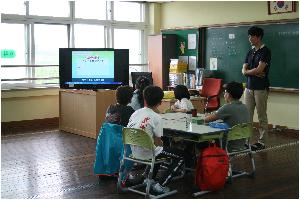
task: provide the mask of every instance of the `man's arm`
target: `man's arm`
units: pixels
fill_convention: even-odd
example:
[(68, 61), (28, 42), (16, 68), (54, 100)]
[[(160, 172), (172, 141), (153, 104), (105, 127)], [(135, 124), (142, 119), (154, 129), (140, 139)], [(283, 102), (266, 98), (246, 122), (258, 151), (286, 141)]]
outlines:
[(215, 114), (209, 114), (205, 116), (204, 121), (205, 122), (209, 122), (214, 121), (219, 119), (217, 115)]
[(242, 69), (242, 74), (245, 75), (247, 74), (245, 74), (248, 69), (248, 63), (244, 63)]
[(250, 70), (245, 70), (243, 74), (245, 75), (260, 76), (264, 76), (265, 72), (264, 74), (264, 71), (266, 67), (266, 63), (262, 61), (260, 61), (258, 66), (257, 67)]

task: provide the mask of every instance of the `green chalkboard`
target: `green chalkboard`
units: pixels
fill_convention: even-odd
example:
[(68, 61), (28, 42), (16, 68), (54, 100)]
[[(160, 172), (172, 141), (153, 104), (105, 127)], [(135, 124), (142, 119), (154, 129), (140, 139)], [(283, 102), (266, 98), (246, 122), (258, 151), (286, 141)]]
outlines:
[[(225, 83), (231, 81), (245, 82), (246, 78), (240, 73), (247, 53), (251, 47), (248, 38), (247, 32), (250, 26), (244, 26), (206, 28), (205, 35), (206, 38), (205, 43), (205, 66), (208, 70), (214, 59), (210, 58), (217, 58), (217, 70), (213, 72), (215, 76), (223, 79)], [(272, 56), (271, 61), (271, 66), (269, 74), (270, 83), (271, 87), (296, 88), (299, 89), (299, 26), (298, 22), (291, 22), (283, 24), (264, 24), (256, 25), (264, 29), (264, 33), (263, 42), (271, 51)]]

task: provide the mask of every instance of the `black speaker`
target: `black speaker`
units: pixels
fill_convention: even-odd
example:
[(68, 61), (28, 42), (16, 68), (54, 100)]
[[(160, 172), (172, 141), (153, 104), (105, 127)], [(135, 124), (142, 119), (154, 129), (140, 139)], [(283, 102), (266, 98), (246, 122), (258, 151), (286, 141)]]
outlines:
[(115, 80), (120, 80), (118, 81), (122, 82), (122, 85), (129, 85), (129, 49), (115, 49), (115, 76), (116, 74)]

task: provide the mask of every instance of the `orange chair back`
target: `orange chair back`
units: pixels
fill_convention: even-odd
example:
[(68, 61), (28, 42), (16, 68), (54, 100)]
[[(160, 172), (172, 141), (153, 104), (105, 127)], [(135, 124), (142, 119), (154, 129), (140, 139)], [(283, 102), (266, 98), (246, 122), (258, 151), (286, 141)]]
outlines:
[[(222, 79), (212, 78), (204, 78), (201, 92), (200, 96), (204, 97), (208, 97), (221, 94), (220, 93), (222, 84)], [(207, 105), (206, 109), (210, 111), (219, 109), (220, 103), (220, 99), (219, 97), (215, 97), (211, 99), (210, 99)]]

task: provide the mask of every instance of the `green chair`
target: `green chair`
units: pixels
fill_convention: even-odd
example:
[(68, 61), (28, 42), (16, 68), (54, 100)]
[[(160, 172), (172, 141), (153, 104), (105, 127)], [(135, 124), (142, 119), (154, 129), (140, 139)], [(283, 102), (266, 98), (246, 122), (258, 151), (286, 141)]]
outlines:
[[(230, 183), (232, 182), (232, 179), (241, 176), (247, 175), (251, 177), (255, 177), (255, 164), (254, 160), (253, 153), (251, 150), (250, 139), (252, 135), (253, 128), (251, 123), (242, 123), (244, 124), (239, 124), (234, 126), (230, 129), (226, 135), (226, 143), (225, 148), (227, 152), (230, 159), (229, 166), (229, 172), (230, 174), (228, 178)], [(241, 171), (237, 171), (232, 169), (232, 162), (234, 158), (238, 155), (242, 155), (240, 154), (248, 154), (250, 158), (252, 166), (252, 170), (251, 172)], [(246, 139), (246, 145), (242, 146), (238, 148), (229, 148), (229, 147), (228, 143), (231, 141), (238, 140), (241, 139)], [(233, 172), (237, 173), (233, 175)]]
[[(120, 165), (119, 175), (118, 180), (117, 187), (118, 191), (129, 191), (144, 195), (145, 195), (145, 198), (160, 198), (165, 197), (169, 195), (177, 193), (177, 189), (163, 194), (157, 195), (150, 194), (150, 188), (152, 180), (154, 165), (156, 164), (163, 163), (166, 159), (161, 159), (159, 160), (155, 159), (155, 147), (154, 143), (153, 138), (144, 131), (139, 129), (131, 128), (123, 128), (123, 139), (124, 151), (123, 158)], [(122, 186), (122, 177), (124, 177), (124, 164), (126, 160), (131, 161), (135, 163), (145, 164), (146, 166), (150, 166), (150, 171), (144, 183), (131, 186), (130, 187)], [(135, 145), (143, 148), (152, 151), (152, 158), (148, 160), (133, 157), (133, 155), (126, 156), (126, 145)], [(144, 187), (146, 189), (140, 189)]]

